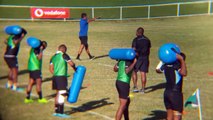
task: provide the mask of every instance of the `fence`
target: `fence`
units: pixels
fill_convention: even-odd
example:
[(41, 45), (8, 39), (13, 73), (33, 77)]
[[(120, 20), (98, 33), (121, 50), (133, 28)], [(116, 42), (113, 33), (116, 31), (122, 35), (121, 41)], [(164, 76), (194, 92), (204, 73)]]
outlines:
[[(174, 17), (185, 16), (200, 15), (207, 14), (211, 15), (213, 11), (212, 8), (213, 3), (212, 0), (207, 1), (186, 2), (176, 3), (161, 4), (151, 5), (130, 6), (101, 7), (51, 7), (54, 8), (68, 8), (70, 9), (71, 17), (65, 20), (77, 20), (79, 19), (82, 12), (86, 12), (89, 16), (95, 17), (96, 16), (100, 16), (102, 21), (103, 20), (113, 20), (144, 19), (155, 18)], [(24, 6), (4, 5), (0, 5), (0, 20), (33, 20), (31, 17), (30, 12), (30, 8), (33, 7), (42, 7), (47, 8), (49, 7), (41, 6)]]

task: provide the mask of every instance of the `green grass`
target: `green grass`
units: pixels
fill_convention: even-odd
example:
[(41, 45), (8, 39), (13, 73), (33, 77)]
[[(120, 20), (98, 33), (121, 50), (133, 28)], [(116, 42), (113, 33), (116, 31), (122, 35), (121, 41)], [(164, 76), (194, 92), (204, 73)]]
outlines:
[[(150, 59), (150, 71), (148, 74), (148, 81), (147, 85), (149, 93), (143, 95), (135, 93), (130, 106), (130, 118), (133, 120), (156, 120), (165, 117), (165, 110), (163, 102), (163, 93), (164, 89), (161, 85), (165, 83), (164, 75), (155, 74), (155, 68), (158, 63), (157, 51), (160, 45), (167, 42), (175, 42), (180, 46), (182, 51), (186, 53), (187, 56), (186, 61), (188, 69), (188, 75), (184, 80), (183, 92), (184, 94), (184, 100), (193, 93), (196, 88), (200, 88), (201, 92), (201, 99), (203, 110), (203, 119), (210, 120), (213, 118), (212, 111), (213, 87), (212, 76), (208, 76), (208, 72), (213, 71), (212, 52), (213, 37), (212, 33), (213, 29), (212, 16), (199, 16), (197, 17), (186, 17), (163, 19), (140, 20), (132, 21), (127, 21), (95, 22), (90, 24), (89, 35), (89, 42), (91, 53), (97, 56), (106, 55), (111, 48), (120, 47), (130, 47), (132, 40), (135, 36), (135, 31), (139, 26), (143, 26), (145, 30), (145, 35), (149, 37), (152, 43)], [(78, 48), (80, 43), (78, 38), (79, 24), (78, 22), (28, 22), (6, 21), (0, 21), (0, 37), (1, 41), (0, 48), (0, 56), (3, 56), (5, 48), (3, 41), (7, 36), (2, 29), (7, 25), (18, 24), (25, 28), (28, 32), (28, 34), (22, 42), (18, 58), (19, 60), (19, 69), (21, 72), (18, 77), (20, 86), (25, 88), (28, 83), (28, 73), (26, 73), (28, 55), (30, 48), (26, 43), (26, 38), (30, 36), (34, 36), (40, 39), (48, 42), (48, 48), (44, 51), (43, 64), (43, 80), (47, 80), (42, 85), (43, 91), (43, 95), (47, 98), (52, 100), (47, 104), (41, 105), (36, 102), (29, 105), (23, 103), (25, 97), (25, 93), (16, 93), (6, 89), (0, 88), (1, 93), (0, 98), (0, 119), (5, 120), (39, 120), (37, 119), (46, 120), (58, 119), (52, 116), (54, 103), (53, 98), (48, 96), (54, 95), (55, 91), (51, 90), (51, 81), (48, 79), (51, 75), (48, 69), (50, 57), (55, 53), (59, 44), (65, 43), (68, 47), (68, 53), (77, 65), (83, 65), (87, 67), (87, 71), (83, 85), (84, 89), (81, 90), (77, 103), (73, 104), (66, 103), (72, 106), (77, 106), (79, 107), (73, 110), (70, 106), (65, 108), (65, 111), (70, 112), (73, 120), (85, 120), (89, 119), (94, 120), (101, 120), (105, 118), (92, 114), (94, 112), (114, 118), (115, 113), (119, 103), (115, 86), (116, 73), (112, 72), (112, 66), (117, 62), (107, 57), (102, 58), (91, 61), (88, 60), (88, 57), (84, 51), (82, 57), (83, 61), (79, 62), (74, 59), (77, 54)], [(8, 73), (8, 69), (4, 61), (3, 57), (0, 57), (0, 85), (4, 86), (7, 81), (5, 77)], [(197, 109), (185, 109), (187, 114), (183, 115), (184, 120), (198, 120), (198, 114)], [(69, 84), (73, 75), (73, 70), (69, 68), (69, 73), (71, 76), (69, 79)], [(33, 94), (36, 94), (34, 87)]]

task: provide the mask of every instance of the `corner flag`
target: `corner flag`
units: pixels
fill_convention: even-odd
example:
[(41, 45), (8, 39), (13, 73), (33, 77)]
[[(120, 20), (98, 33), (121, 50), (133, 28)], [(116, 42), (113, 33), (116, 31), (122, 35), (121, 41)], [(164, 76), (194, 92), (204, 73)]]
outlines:
[(186, 101), (184, 105), (186, 107), (198, 107), (199, 109), (199, 114), (200, 120), (202, 120), (202, 113), (201, 108), (200, 95), (200, 91), (201, 90), (197, 89), (196, 90)]

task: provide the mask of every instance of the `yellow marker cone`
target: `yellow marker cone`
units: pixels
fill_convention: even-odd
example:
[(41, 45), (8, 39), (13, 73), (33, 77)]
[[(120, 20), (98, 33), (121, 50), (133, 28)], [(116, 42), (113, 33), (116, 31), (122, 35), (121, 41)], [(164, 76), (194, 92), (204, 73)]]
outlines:
[(134, 98), (134, 95), (131, 93), (130, 92), (129, 97), (130, 99)]

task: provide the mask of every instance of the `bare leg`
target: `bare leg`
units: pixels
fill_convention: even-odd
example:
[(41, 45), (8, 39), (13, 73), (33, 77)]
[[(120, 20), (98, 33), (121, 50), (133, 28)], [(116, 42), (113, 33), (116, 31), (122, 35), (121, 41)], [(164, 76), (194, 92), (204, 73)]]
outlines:
[(169, 109), (167, 109), (167, 120), (173, 120), (173, 110)]
[(41, 88), (42, 82), (41, 78), (37, 78), (39, 79), (36, 79), (36, 89), (38, 96), (39, 94), (39, 99), (42, 99), (42, 95)]
[(79, 48), (78, 54), (81, 54), (84, 48), (84, 45), (82, 43)]
[(130, 98), (127, 99), (126, 107), (124, 111), (124, 118), (125, 120), (129, 120), (129, 112), (128, 108), (129, 110)]
[(34, 83), (34, 81), (31, 77), (30, 79), (27, 87), (26, 94), (27, 92), (27, 99), (30, 99), (30, 94), (32, 90), (32, 87)]
[(10, 68), (8, 76), (8, 80), (7, 87), (10, 88), (12, 86), (13, 82), (13, 73), (11, 68)]
[(145, 72), (141, 72), (141, 79), (142, 85), (142, 89), (145, 89), (146, 83), (146, 73)]
[(89, 47), (87, 44), (85, 47), (87, 53), (90, 59), (91, 57), (92, 59), (92, 55), (90, 54)]
[(12, 73), (13, 83), (13, 87), (16, 87), (13, 89), (16, 89), (18, 81), (17, 76), (18, 78), (18, 68), (12, 68)]
[(84, 45), (82, 43), (79, 48), (78, 54), (76, 58), (76, 59), (80, 59), (80, 56), (84, 48)]
[(174, 118), (174, 120), (182, 120), (182, 114), (181, 113), (177, 111), (173, 111), (174, 116), (173, 114)]
[(137, 72), (133, 71), (132, 76), (134, 87), (137, 87)]
[(116, 113), (116, 120), (121, 120), (122, 116), (123, 113), (126, 107), (127, 101), (127, 99), (125, 99), (119, 98), (120, 102), (119, 108), (118, 109)]

